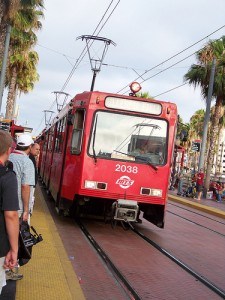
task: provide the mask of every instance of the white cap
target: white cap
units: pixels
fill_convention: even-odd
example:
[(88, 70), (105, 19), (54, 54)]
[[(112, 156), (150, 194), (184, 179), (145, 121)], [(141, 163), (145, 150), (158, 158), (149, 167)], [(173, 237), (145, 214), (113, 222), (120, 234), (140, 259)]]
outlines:
[(34, 142), (31, 136), (27, 134), (20, 134), (22, 135), (18, 136), (17, 140), (17, 144), (18, 146), (22, 146), (24, 147), (29, 146), (34, 143)]

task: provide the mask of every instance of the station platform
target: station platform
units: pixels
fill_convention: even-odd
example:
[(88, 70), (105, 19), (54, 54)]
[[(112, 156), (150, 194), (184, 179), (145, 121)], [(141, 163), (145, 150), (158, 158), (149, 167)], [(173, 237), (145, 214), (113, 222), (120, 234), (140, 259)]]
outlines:
[[(83, 300), (85, 299), (77, 277), (65, 250), (53, 220), (40, 190), (40, 187), (37, 186), (35, 194), (35, 205), (33, 214), (31, 218), (31, 224), (43, 237), (43, 241), (33, 246), (32, 257), (30, 261), (24, 266), (20, 267), (19, 272), (24, 276), (22, 280), (16, 282), (16, 294), (14, 298), (7, 298), (7, 300), (35, 300), (46, 299), (50, 300), (57, 299), (63, 300), (69, 299)], [(8, 281), (7, 286), (10, 285), (11, 281)]]
[(168, 197), (168, 201), (169, 200), (197, 209), (206, 213), (225, 219), (225, 200), (222, 200), (222, 202), (216, 202), (216, 200), (203, 198), (201, 200), (197, 200), (193, 198), (177, 195), (177, 191), (175, 190), (173, 191), (169, 191)]
[[(84, 300), (85, 298), (80, 285), (78, 277), (75, 272), (68, 255), (65, 249), (53, 219), (50, 213), (40, 188), (38, 185), (35, 192), (35, 206), (32, 218), (31, 219), (31, 224), (43, 237), (43, 241), (34, 246), (33, 247), (32, 259), (25, 265), (20, 268), (20, 273), (24, 275), (23, 279), (16, 282), (8, 281), (7, 285), (4, 289), (4, 293), (0, 296), (0, 300), (8, 299), (9, 300), (38, 300), (43, 299), (54, 300), (61, 299), (65, 300), (67, 299)], [(168, 200), (176, 202), (188, 206), (225, 219), (225, 201), (218, 203), (214, 200), (203, 199), (199, 201), (191, 198), (183, 197), (176, 195), (177, 191), (169, 191)]]

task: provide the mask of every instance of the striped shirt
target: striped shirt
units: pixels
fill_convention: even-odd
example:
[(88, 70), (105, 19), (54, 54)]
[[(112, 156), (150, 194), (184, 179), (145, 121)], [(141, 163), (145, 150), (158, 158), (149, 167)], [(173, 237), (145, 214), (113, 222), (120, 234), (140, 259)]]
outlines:
[(29, 157), (25, 152), (17, 150), (14, 151), (16, 152), (11, 153), (9, 157), (9, 159), (13, 164), (13, 169), (16, 174), (18, 186), (18, 190), (19, 206), (20, 208), (19, 212), (23, 213), (23, 204), (21, 192), (21, 186), (23, 185), (27, 185), (34, 186), (35, 184), (35, 176), (34, 167), (32, 162), (29, 158)]

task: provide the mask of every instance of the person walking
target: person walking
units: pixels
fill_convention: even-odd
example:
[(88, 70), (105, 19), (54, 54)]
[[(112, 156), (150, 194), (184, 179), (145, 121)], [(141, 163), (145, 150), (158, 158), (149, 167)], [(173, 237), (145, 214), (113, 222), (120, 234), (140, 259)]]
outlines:
[(18, 243), (19, 229), (19, 222), (18, 213), (19, 207), (16, 176), (14, 172), (5, 166), (11, 151), (11, 147), (13, 141), (9, 133), (5, 132), (7, 131), (0, 130), (0, 295), (3, 287), (6, 285), (6, 274), (5, 269), (11, 269), (17, 266)]
[(197, 196), (198, 194), (197, 198), (193, 198), (196, 200), (201, 200), (202, 193), (203, 191), (204, 177), (204, 173), (202, 167), (199, 172), (196, 175), (196, 186)]

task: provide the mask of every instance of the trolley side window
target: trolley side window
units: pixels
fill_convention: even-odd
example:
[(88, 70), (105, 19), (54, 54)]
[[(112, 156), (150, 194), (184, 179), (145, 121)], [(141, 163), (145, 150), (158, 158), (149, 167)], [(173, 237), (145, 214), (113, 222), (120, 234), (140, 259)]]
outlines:
[(55, 127), (54, 126), (50, 128), (49, 133), (48, 144), (47, 149), (48, 151), (52, 151), (53, 150), (54, 136), (54, 131)]
[(64, 118), (58, 121), (56, 126), (57, 129), (55, 143), (55, 147), (54, 152), (58, 153), (62, 153), (63, 149), (63, 145), (65, 134), (65, 129), (66, 117), (64, 117)]
[(74, 116), (74, 123), (72, 136), (71, 143), (71, 154), (80, 154), (81, 150), (82, 141), (83, 135), (84, 126), (85, 114), (85, 110), (77, 110)]
[(47, 149), (48, 142), (48, 138), (49, 132), (46, 132), (44, 139), (43, 151), (46, 151)]

